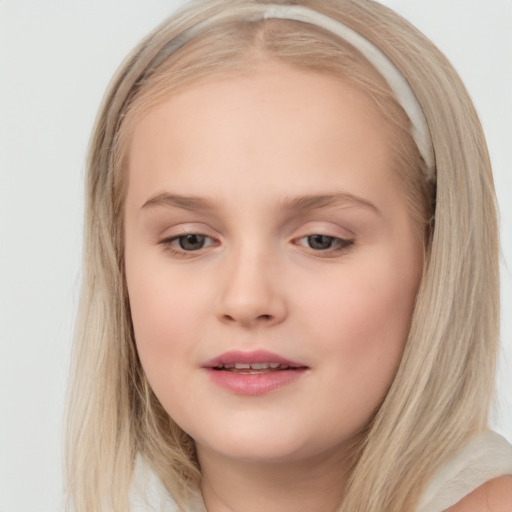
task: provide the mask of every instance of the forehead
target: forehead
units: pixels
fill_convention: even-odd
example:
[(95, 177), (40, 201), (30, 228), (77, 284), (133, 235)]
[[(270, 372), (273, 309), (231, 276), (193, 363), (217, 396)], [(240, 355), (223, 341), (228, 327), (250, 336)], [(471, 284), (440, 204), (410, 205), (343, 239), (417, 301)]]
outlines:
[[(394, 179), (391, 170), (395, 165), (392, 149), (395, 133), (372, 102), (353, 87), (329, 75), (299, 70), (283, 65), (267, 63), (254, 70), (252, 75), (243, 75), (201, 82), (172, 95), (159, 105), (151, 109), (134, 124), (128, 157), (129, 195), (148, 193), (150, 188), (176, 189), (194, 186), (199, 195), (219, 187), (222, 176), (226, 190), (235, 191), (237, 184), (248, 186), (264, 183), (288, 190), (298, 187), (313, 187), (345, 169), (346, 179), (367, 178), (376, 184)], [(384, 166), (386, 173), (378, 173)]]

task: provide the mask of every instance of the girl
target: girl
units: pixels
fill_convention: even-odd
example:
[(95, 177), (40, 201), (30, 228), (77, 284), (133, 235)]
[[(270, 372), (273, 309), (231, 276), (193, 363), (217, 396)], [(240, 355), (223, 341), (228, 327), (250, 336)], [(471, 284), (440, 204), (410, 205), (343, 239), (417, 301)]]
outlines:
[(374, 1), (314, 0), (272, 3), (261, 0), (214, 0), (189, 5), (143, 41), (120, 69), (104, 101), (92, 139), (87, 186), (85, 275), (70, 402), (68, 479), (71, 499), (77, 511), (118, 510), (249, 511), (373, 511), (510, 510), (512, 501), (512, 447), (486, 428), (497, 348), (498, 287), (496, 214), (491, 172), (484, 138), (472, 104), (456, 73), (436, 48), (404, 20)]

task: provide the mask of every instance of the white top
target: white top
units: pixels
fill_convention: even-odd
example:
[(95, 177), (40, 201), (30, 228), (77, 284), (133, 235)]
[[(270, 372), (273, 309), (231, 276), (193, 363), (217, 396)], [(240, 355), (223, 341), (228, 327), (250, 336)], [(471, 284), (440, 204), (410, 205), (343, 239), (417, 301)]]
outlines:
[(417, 512), (442, 512), (459, 501), (471, 492), (486, 482), (495, 478), (506, 475), (512, 475), (512, 447), (503, 437), (492, 431), (484, 431), (473, 439), (446, 464), (437, 471), (422, 497)]
[[(417, 512), (442, 512), (459, 501), (468, 494), (489, 480), (505, 475), (512, 475), (512, 447), (503, 437), (492, 431), (484, 431), (472, 440), (445, 465), (437, 471), (427, 488), (420, 502)], [(178, 512), (178, 507), (155, 475), (142, 464), (136, 464), (134, 483), (130, 496), (130, 512)], [(202, 501), (199, 497), (197, 503), (193, 504), (189, 512), (207, 512)]]

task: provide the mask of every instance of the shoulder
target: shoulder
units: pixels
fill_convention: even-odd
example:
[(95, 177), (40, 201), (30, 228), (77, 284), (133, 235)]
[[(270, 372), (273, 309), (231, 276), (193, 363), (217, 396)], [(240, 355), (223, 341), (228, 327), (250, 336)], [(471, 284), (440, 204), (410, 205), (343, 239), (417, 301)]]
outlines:
[(453, 506), (449, 508), (446, 512), (512, 512), (512, 475), (506, 475), (488, 481), (473, 491)]

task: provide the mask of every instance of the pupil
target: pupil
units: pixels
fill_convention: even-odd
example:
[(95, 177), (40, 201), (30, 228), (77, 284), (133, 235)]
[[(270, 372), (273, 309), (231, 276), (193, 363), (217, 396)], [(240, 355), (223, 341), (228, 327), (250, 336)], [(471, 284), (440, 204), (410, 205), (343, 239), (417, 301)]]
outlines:
[(323, 250), (328, 249), (332, 247), (333, 237), (324, 235), (312, 235), (308, 237), (308, 243), (311, 248), (316, 249)]
[(197, 250), (201, 249), (204, 245), (205, 240), (205, 236), (201, 235), (191, 234), (179, 238), (179, 244), (181, 249), (191, 251)]

